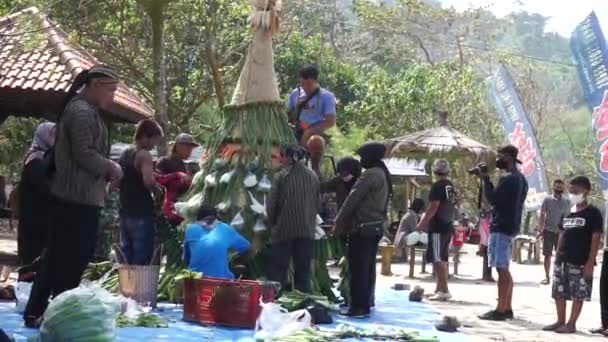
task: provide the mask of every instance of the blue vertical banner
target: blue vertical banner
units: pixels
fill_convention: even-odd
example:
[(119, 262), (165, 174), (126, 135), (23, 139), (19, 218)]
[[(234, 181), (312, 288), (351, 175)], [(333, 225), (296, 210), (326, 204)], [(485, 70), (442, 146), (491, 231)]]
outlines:
[(607, 44), (596, 15), (593, 11), (588, 17), (577, 26), (571, 36), (570, 45), (583, 93), (587, 103), (592, 111), (592, 116), (591, 120), (598, 157), (597, 162), (600, 184), (604, 198), (608, 200), (608, 55)]
[(519, 150), (519, 158), (522, 163), (520, 167), (521, 172), (525, 175), (529, 186), (529, 191), (526, 200), (526, 210), (530, 211), (539, 209), (549, 190), (545, 170), (536, 136), (520, 100), (515, 83), (507, 69), (501, 64), (494, 76), (490, 79), (489, 87), (491, 99), (498, 115), (502, 122), (506, 137), (510, 144), (516, 146)]

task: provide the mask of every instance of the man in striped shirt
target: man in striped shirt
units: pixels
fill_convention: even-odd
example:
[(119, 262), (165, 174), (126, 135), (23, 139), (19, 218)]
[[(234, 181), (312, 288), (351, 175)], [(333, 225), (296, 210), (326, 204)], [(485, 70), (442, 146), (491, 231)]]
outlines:
[(293, 256), (294, 272), (294, 287), (301, 292), (310, 292), (311, 284), (311, 270), (310, 266), (313, 255), (314, 239), (317, 212), (319, 205), (319, 192), (320, 184), (316, 174), (303, 163), (305, 153), (300, 146), (295, 144), (282, 147), (281, 152), (281, 161), (283, 168), (275, 177), (266, 206), (271, 232), (272, 253), (274, 265), (273, 280), (279, 282), (285, 288), (290, 260)]

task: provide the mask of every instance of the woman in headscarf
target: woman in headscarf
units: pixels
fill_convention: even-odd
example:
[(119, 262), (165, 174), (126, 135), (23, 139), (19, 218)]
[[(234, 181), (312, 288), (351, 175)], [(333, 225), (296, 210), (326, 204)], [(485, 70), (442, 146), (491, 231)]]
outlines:
[(335, 234), (348, 234), (348, 259), (350, 274), (351, 306), (341, 313), (345, 315), (360, 318), (369, 317), (375, 282), (375, 269), (378, 244), (383, 233), (387, 209), (392, 190), (392, 181), (388, 169), (382, 160), (386, 150), (383, 144), (371, 142), (363, 145), (356, 152), (361, 158), (361, 166), (366, 169), (352, 189), (341, 208), (336, 218)]
[[(43, 155), (53, 146), (55, 137), (55, 124), (50, 122), (44, 122), (37, 127), (32, 144), (25, 156), (23, 169), (18, 187), (18, 199), (19, 203), (18, 222), (18, 254), (21, 265), (30, 265), (40, 256), (45, 246), (49, 229), (49, 206), (50, 194), (46, 174), (47, 166)], [(20, 270), (20, 279), (24, 276), (25, 270)]]

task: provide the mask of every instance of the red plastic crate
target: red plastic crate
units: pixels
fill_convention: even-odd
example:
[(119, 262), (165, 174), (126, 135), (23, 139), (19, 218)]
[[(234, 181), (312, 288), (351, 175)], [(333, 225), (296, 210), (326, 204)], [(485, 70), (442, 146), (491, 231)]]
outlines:
[(261, 310), (259, 303), (261, 297), (264, 302), (272, 302), (277, 291), (276, 283), (245, 280), (230, 280), (206, 277), (200, 279), (185, 279), (183, 284), (184, 306), (183, 320), (187, 321), (213, 325), (220, 325), (243, 328), (253, 328)]

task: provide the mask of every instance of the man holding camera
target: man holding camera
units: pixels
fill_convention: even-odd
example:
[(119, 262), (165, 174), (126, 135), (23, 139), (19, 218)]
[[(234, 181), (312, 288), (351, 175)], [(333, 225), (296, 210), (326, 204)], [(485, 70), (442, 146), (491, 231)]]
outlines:
[(496, 167), (506, 172), (498, 181), (495, 187), (491, 181), (487, 172), (487, 168), (480, 168), (478, 174), (483, 181), (484, 195), (493, 207), (493, 219), (490, 229), (488, 248), (490, 266), (498, 270), (498, 301), (496, 309), (479, 316), (482, 320), (502, 321), (513, 318), (512, 304), (513, 280), (508, 267), (511, 259), (513, 238), (519, 233), (524, 205), (528, 190), (528, 185), (524, 175), (518, 170), (517, 165), (522, 163), (517, 159), (518, 149), (514, 146), (508, 145), (498, 150), (499, 155), (496, 161)]

